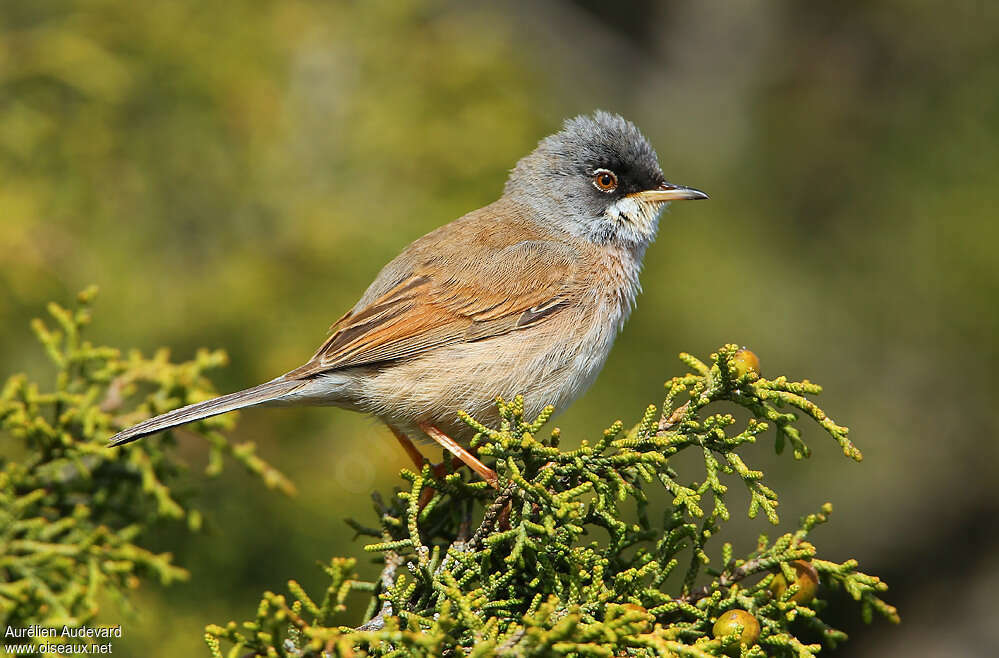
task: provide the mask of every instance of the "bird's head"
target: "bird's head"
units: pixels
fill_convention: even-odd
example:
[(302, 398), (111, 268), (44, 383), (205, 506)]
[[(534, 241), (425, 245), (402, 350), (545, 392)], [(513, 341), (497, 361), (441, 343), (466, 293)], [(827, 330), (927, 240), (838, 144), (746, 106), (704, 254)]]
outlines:
[(560, 131), (542, 140), (533, 152), (519, 161), (512, 171), (505, 188), (504, 195), (534, 208), (539, 220), (598, 244), (616, 243), (628, 246), (645, 247), (655, 238), (661, 211), (670, 201), (708, 199), (702, 191), (666, 182), (654, 150), (635, 125), (617, 115), (598, 110), (593, 116), (580, 116), (567, 120)]

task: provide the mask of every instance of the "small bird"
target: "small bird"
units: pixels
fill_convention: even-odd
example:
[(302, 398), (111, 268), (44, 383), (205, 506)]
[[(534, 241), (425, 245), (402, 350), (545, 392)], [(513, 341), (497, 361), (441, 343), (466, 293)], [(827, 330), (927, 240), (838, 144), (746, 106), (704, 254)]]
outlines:
[(114, 447), (177, 426), (245, 407), (289, 405), (330, 405), (370, 414), (385, 422), (419, 468), (424, 460), (414, 442), (436, 441), (494, 486), (497, 475), (465, 447), (475, 434), (457, 415), (461, 410), (486, 423), (497, 421), (496, 396), (523, 395), (526, 417), (534, 417), (549, 405), (561, 412), (591, 385), (605, 362), (617, 335), (635, 304), (643, 256), (656, 235), (661, 211), (671, 201), (708, 199), (702, 191), (666, 182), (653, 147), (633, 124), (617, 115), (601, 111), (567, 120), (560, 131), (542, 140), (510, 173), (501, 198), (419, 238), (383, 268), (356, 305), (331, 326), (330, 335), (307, 363), (261, 385), (167, 412), (117, 433), (109, 442)]

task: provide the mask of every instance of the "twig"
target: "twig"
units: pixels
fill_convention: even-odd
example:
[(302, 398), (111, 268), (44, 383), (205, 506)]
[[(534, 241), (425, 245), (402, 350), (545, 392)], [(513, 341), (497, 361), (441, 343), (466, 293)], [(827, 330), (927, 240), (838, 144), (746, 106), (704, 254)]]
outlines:
[(689, 408), (690, 403), (688, 401), (673, 411), (668, 418), (664, 416), (660, 419), (656, 436), (660, 436), (675, 427), (686, 413)]
[(688, 593), (676, 599), (688, 603), (696, 601), (709, 595), (718, 588), (725, 588), (747, 577), (764, 570), (761, 566), (765, 558), (762, 556), (747, 561), (739, 567), (729, 572), (724, 572), (718, 577), (717, 586), (710, 584)]
[(468, 545), (470, 550), (477, 550), (479, 546), (501, 515), (507, 504), (511, 499), (516, 486), (512, 481), (498, 495), (485, 513), (482, 522), (469, 541)]
[[(395, 584), (397, 568), (406, 562), (405, 560), (394, 551), (388, 551), (385, 555), (385, 565), (380, 577), (382, 591), (387, 593)], [(377, 615), (363, 624), (354, 629), (358, 631), (372, 631), (381, 630), (385, 625), (385, 618), (392, 615), (392, 609), (390, 600), (385, 600)]]

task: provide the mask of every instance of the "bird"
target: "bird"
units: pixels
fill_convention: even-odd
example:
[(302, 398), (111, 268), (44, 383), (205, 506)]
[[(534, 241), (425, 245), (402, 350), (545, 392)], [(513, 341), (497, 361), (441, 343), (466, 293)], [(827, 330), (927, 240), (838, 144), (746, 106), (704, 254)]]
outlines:
[(600, 110), (566, 120), (559, 131), (545, 138), (512, 168), (499, 199), (415, 240), (382, 269), (357, 303), (333, 324), (326, 339), (307, 363), (263, 384), (173, 410), (121, 430), (110, 439), (109, 446), (119, 446), (168, 429), (238, 409), (262, 406), (326, 405), (368, 414), (384, 422), (419, 469), (425, 462), (417, 444), (438, 443), (495, 487), (498, 475), (467, 448), (476, 431), (458, 417), (463, 411), (485, 424), (498, 421), (497, 397), (523, 396), (525, 417), (535, 417), (549, 406), (561, 413), (594, 382), (636, 301), (643, 258), (655, 238), (663, 209), (673, 201), (707, 199), (705, 192), (666, 181), (653, 146), (633, 123), (616, 114)]

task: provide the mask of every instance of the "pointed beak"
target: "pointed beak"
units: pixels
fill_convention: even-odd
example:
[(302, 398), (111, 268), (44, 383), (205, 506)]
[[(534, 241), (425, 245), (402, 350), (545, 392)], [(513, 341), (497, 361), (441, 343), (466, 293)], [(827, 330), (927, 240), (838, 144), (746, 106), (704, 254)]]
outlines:
[(650, 190), (646, 190), (629, 195), (643, 201), (660, 202), (669, 202), (681, 200), (696, 200), (709, 199), (708, 195), (700, 190), (670, 183), (664, 182), (657, 188)]

